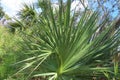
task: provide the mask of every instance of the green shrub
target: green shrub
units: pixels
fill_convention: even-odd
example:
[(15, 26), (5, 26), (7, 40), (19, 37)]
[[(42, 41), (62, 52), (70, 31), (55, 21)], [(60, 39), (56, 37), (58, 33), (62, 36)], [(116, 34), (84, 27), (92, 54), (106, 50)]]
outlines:
[[(71, 0), (67, 0), (66, 4), (66, 8), (63, 8), (63, 0), (59, 0), (59, 12), (55, 12), (58, 14), (53, 14), (53, 11), (50, 3), (48, 1), (48, 5), (44, 5), (44, 12), (36, 19), (36, 23), (32, 25), (33, 29), (30, 30), (32, 30), (32, 34), (25, 34), (24, 33), (23, 38), (25, 42), (23, 45), (26, 46), (25, 52), (27, 49), (27, 55), (24, 60), (22, 58), (21, 61), (17, 62), (16, 65), (21, 65), (21, 69), (16, 73), (16, 75), (23, 71), (23, 73), (27, 74), (29, 76), (26, 76), (27, 80), (32, 77), (37, 77), (39, 76), (44, 78), (48, 80), (93, 80), (91, 79), (95, 78), (98, 80), (103, 77), (105, 78), (104, 74), (102, 73), (108, 72), (106, 73), (110, 73), (114, 70), (112, 70), (113, 66), (109, 66), (110, 64), (110, 59), (112, 55), (113, 57), (113, 50), (117, 48), (119, 43), (120, 36), (119, 35), (120, 31), (118, 30), (117, 29), (114, 33), (113, 31), (114, 27), (114, 22), (110, 23), (112, 24), (107, 24), (106, 21), (101, 21), (101, 25), (99, 25), (99, 14), (96, 12), (89, 12), (85, 11), (77, 20), (79, 20), (77, 23), (75, 20), (76, 15), (72, 13), (70, 8), (71, 4)], [(102, 27), (106, 28), (101, 31), (100, 30), (101, 26)], [(50, 6), (46, 8), (46, 6)]]
[(12, 64), (16, 62), (16, 60), (19, 56), (18, 55), (20, 51), (21, 48), (18, 46), (21, 41), (22, 41), (18, 34), (17, 33), (15, 34), (10, 33), (8, 29), (9, 28), (1, 27), (0, 28), (0, 79), (2, 79), (2, 80), (13, 74), (15, 71), (15, 67), (12, 67)]

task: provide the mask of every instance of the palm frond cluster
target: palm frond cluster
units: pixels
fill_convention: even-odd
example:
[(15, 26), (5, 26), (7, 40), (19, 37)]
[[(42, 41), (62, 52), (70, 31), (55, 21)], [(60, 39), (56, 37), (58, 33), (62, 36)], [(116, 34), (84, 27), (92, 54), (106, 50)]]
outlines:
[[(106, 20), (104, 20), (101, 24), (99, 21), (99, 13), (97, 12), (92, 12), (94, 11), (89, 12), (85, 10), (82, 15), (77, 17), (77, 23), (76, 20), (76, 14), (75, 12), (71, 12), (71, 0), (67, 0), (65, 8), (64, 7), (63, 0), (59, 0), (59, 10), (54, 13), (50, 2), (47, 3), (47, 7), (46, 9), (45, 5), (42, 5), (43, 12), (42, 10), (41, 14), (34, 13), (35, 16), (30, 19), (29, 23), (33, 24), (28, 26), (32, 27), (30, 28), (31, 32), (30, 34), (24, 32), (23, 38), (25, 42), (23, 45), (24, 45), (27, 52), (28, 57), (24, 60), (19, 61), (18, 63), (22, 65), (22, 67), (16, 74), (22, 71), (27, 71), (27, 74), (29, 78), (32, 74), (34, 78), (35, 77), (41, 76), (41, 77), (46, 79), (47, 80), (90, 80), (95, 79), (93, 80), (98, 80), (102, 78), (111, 79), (120, 79), (119, 76), (119, 72), (118, 59), (113, 62), (112, 61), (113, 55), (117, 55), (118, 53), (118, 47), (120, 44), (120, 29), (118, 28), (119, 29), (112, 31), (115, 27), (115, 22), (111, 22), (110, 24), (106, 24)], [(100, 31), (100, 27), (102, 27), (102, 26), (106, 27), (104, 29)], [(31, 12), (35, 12), (31, 9), (30, 10), (32, 11), (24, 11), (29, 13)], [(21, 26), (24, 26), (24, 22), (20, 22)], [(20, 15), (23, 16), (25, 15)]]

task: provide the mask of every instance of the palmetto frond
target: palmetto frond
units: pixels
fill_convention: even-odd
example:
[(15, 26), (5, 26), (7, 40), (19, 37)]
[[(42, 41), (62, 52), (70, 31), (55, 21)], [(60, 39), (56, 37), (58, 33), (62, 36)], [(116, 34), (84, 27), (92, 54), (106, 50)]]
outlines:
[[(44, 12), (44, 15), (40, 15), (37, 19), (38, 19), (37, 24), (33, 25), (34, 26), (32, 35), (25, 35), (24, 39), (25, 39), (27, 47), (28, 47), (28, 55), (32, 57), (30, 57), (22, 61), (18, 62), (19, 63), (27, 63), (23, 67), (19, 72), (27, 68), (31, 67), (32, 71), (31, 71), (30, 75), (32, 74), (39, 73), (35, 70), (38, 70), (39, 72), (40, 73), (33, 76), (48, 76), (47, 79), (52, 80), (68, 80), (72, 79), (79, 80), (83, 78), (84, 77), (88, 78), (90, 80), (93, 76), (97, 77), (98, 72), (109, 72), (110, 68), (107, 66), (103, 64), (101, 65), (103, 59), (107, 61), (106, 57), (107, 59), (111, 55), (112, 49), (117, 48), (117, 42), (120, 37), (119, 35), (120, 31), (118, 30), (113, 34), (111, 34), (112, 29), (114, 25), (114, 23), (112, 23), (108, 25), (106, 25), (106, 29), (105, 29), (100, 33), (96, 35), (96, 31), (99, 29), (98, 22), (99, 15), (97, 12), (93, 12), (89, 13), (86, 10), (81, 17), (79, 17), (78, 22), (74, 22), (75, 17), (74, 13), (70, 11), (71, 1), (72, 0), (67, 0), (67, 2), (66, 11), (63, 10), (63, 1), (59, 0), (59, 12), (56, 13), (58, 14), (53, 14), (53, 12), (52, 8), (49, 2), (49, 7), (47, 13)], [(100, 63), (101, 67), (99, 65)]]
[(34, 18), (36, 14), (35, 8), (34, 5), (31, 5), (23, 4), (23, 9), (20, 10), (18, 14), (19, 18), (23, 20), (25, 19), (29, 19), (27, 20)]

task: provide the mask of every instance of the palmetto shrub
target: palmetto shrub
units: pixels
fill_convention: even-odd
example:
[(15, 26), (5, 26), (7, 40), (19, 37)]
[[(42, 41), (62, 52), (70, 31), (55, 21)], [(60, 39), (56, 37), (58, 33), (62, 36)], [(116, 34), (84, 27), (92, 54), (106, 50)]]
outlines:
[[(31, 26), (33, 27), (29, 29), (33, 31), (31, 32), (33, 33), (29, 34), (24, 33), (23, 38), (25, 42), (24, 44), (23, 44), (26, 50), (25, 51), (25, 55), (27, 55), (26, 59), (22, 60), (15, 64), (20, 65), (22, 65), (21, 69), (15, 74), (17, 74), (23, 71), (27, 76), (28, 74), (27, 78), (32, 77), (37, 77), (39, 76), (44, 78), (47, 80), (91, 80), (94, 78), (99, 79), (104, 77), (105, 78), (104, 74), (107, 76), (106, 72), (107, 73), (112, 73), (113, 70), (111, 60), (111, 56), (117, 53), (117, 49), (119, 42), (119, 37), (120, 39), (119, 33), (120, 33), (119, 29), (113, 32), (114, 26), (114, 22), (110, 23), (111, 24), (106, 24), (106, 20), (101, 23), (99, 21), (99, 13), (97, 12), (88, 12), (86, 9), (80, 17), (79, 16), (76, 23), (75, 18), (75, 13), (70, 11), (71, 4), (71, 0), (67, 0), (66, 4), (66, 8), (63, 7), (63, 1), (59, 0), (59, 11), (54, 14), (50, 2), (48, 4), (49, 6), (46, 12), (45, 10), (40, 16), (36, 18), (37, 22)], [(102, 27), (105, 26), (105, 28), (101, 32), (100, 29)]]

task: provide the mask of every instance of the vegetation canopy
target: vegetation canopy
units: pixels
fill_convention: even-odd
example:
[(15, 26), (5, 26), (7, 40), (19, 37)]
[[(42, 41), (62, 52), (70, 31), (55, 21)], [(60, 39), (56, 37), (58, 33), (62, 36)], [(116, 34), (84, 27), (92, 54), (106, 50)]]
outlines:
[(120, 76), (119, 61), (119, 52), (118, 47), (120, 44), (120, 29), (118, 26), (116, 30), (116, 22), (114, 21), (110, 23), (109, 23), (107, 18), (103, 20), (104, 19), (101, 20), (99, 12), (90, 10), (86, 7), (85, 11), (81, 12), (79, 12), (75, 10), (71, 10), (71, 6), (72, 0), (68, 0), (65, 2), (62, 0), (58, 0), (58, 4), (59, 8), (58, 9), (54, 9), (54, 8), (51, 1), (49, 0), (39, 0), (37, 7), (41, 9), (40, 13), (36, 11), (33, 4), (33, 6), (29, 6), (25, 4), (23, 10), (21, 10), (19, 14), (20, 20), (16, 20), (16, 23), (11, 23), (11, 31), (15, 31), (13, 35), (18, 35), (19, 37), (18, 38), (14, 37), (19, 41), (17, 41), (13, 44), (18, 46), (19, 47), (15, 47), (15, 52), (10, 45), (11, 53), (16, 54), (15, 62), (16, 63), (11, 65), (16, 68), (15, 69), (13, 73), (17, 70), (18, 71), (14, 74), (9, 76), (8, 80), (11, 79), (11, 80), (15, 79), (20, 80), (33, 80), (38, 78), (41, 80), (100, 80), (104, 79), (109, 80), (118, 80), (120, 79), (119, 74)]

